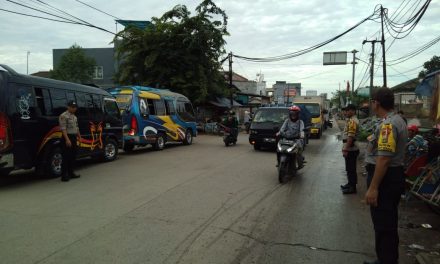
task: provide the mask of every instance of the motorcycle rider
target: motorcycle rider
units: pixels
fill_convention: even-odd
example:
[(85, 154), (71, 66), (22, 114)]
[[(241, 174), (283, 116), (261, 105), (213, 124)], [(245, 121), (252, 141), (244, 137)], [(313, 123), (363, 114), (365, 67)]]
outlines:
[[(277, 135), (287, 139), (294, 139), (298, 145), (300, 150), (299, 152), (299, 158), (304, 160), (304, 156), (303, 158), (302, 153), (305, 135), (304, 130), (304, 124), (302, 120), (299, 119), (301, 110), (299, 106), (294, 105), (289, 108), (289, 116), (284, 122)], [(277, 166), (278, 168), (280, 159), (279, 157), (279, 153), (277, 153)], [(302, 167), (298, 168), (301, 169)]]
[(222, 123), (224, 126), (231, 129), (231, 134), (236, 140), (238, 136), (238, 121), (235, 115), (235, 112), (231, 110), (232, 111), (227, 112), (225, 117)]

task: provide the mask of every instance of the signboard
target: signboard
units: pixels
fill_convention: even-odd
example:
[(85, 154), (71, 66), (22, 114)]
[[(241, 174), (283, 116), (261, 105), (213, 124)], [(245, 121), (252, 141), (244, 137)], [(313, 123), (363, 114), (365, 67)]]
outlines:
[(343, 51), (339, 52), (324, 52), (323, 57), (323, 65), (343, 65), (347, 64), (347, 53), (346, 51)]
[(285, 89), (284, 92), (284, 96), (287, 97), (296, 97), (297, 93), (297, 90), (293, 88), (294, 89), (290, 88), (292, 89)]

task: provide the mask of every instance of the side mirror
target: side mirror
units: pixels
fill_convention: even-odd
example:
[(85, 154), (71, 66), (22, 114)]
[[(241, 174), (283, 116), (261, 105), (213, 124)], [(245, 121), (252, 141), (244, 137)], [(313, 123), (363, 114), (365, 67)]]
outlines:
[(148, 119), (149, 118), (149, 114), (142, 114), (142, 116), (144, 119)]

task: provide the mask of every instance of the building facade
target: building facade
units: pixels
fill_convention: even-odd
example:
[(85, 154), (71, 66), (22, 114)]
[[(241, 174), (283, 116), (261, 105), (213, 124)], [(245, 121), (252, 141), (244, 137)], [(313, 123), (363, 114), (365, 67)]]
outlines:
[(273, 86), (273, 99), (275, 103), (283, 104), (285, 103), (292, 102), (294, 97), (302, 95), (301, 94), (301, 83), (288, 83), (285, 81), (276, 81), (276, 82)]
[[(103, 88), (115, 87), (113, 77), (117, 70), (118, 64), (115, 58), (115, 52), (114, 48), (82, 48), (86, 56), (94, 59), (96, 63), (93, 76), (93, 83)], [(56, 69), (62, 57), (69, 49), (53, 49), (53, 69)]]

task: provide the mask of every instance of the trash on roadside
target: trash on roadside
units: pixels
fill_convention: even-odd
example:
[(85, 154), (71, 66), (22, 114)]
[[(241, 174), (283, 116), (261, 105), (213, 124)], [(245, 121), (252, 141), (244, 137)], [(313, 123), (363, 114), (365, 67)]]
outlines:
[(416, 244), (413, 244), (408, 246), (411, 250), (412, 249), (425, 250), (425, 247), (421, 245)]
[(426, 229), (432, 229), (432, 226), (429, 224), (422, 224), (421, 226)]
[(318, 250), (317, 249), (316, 247), (310, 247), (310, 249), (314, 250)]

